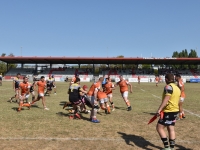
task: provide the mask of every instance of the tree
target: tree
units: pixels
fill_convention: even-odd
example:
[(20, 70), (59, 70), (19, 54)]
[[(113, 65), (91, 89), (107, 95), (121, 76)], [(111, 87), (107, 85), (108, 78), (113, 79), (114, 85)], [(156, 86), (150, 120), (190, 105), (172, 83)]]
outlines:
[[(7, 70), (7, 66), (5, 62), (0, 61), (0, 72), (4, 74), (5, 74)], [(9, 70), (11, 68), (15, 68), (18, 66), (15, 64), (9, 64), (8, 66)], [(14, 55), (15, 54), (11, 53), (7, 56), (12, 57), (14, 57)], [(2, 57), (6, 57), (6, 53), (2, 53), (1, 56)]]

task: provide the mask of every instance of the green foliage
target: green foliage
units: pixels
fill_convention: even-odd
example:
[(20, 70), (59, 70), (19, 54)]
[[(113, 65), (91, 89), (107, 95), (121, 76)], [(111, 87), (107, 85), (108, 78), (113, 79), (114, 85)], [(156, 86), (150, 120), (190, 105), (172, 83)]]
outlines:
[[(0, 62), (0, 73), (2, 73), (4, 75), (7, 71), (7, 66), (5, 62), (1, 61)], [(15, 64), (9, 64), (8, 67), (8, 69), (15, 68), (18, 66)], [(1, 57), (6, 57), (6, 53), (2, 53)], [(14, 57), (13, 53), (12, 53), (7, 56), (11, 57)]]
[[(192, 49), (191, 48), (189, 55), (187, 49), (184, 49), (186, 50), (182, 50), (181, 52), (174, 51), (172, 55), (172, 58), (197, 58), (198, 56), (196, 50)], [(197, 65), (171, 65), (175, 68), (181, 68), (190, 69), (188, 68), (193, 69), (197, 68)]]

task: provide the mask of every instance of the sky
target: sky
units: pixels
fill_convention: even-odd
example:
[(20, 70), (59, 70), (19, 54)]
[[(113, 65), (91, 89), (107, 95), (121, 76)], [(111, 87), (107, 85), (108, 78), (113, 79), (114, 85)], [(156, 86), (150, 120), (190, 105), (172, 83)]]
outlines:
[(200, 0), (0, 0), (0, 54), (5, 53), (9, 56), (10, 52), (16, 56), (25, 56), (29, 57), (33, 56), (50, 57), (48, 56), (57, 57), (116, 57), (122, 55), (125, 57), (155, 57), (160, 58), (167, 57), (171, 57), (174, 51), (180, 52), (186, 48), (189, 53), (192, 48), (200, 55)]

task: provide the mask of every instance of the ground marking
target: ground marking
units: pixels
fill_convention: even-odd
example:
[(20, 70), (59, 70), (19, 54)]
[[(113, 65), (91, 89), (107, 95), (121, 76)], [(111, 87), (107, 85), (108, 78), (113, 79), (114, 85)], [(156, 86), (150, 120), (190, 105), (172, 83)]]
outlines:
[[(130, 136), (130, 138), (126, 137), (116, 138), (91, 138), (93, 137), (89, 138), (64, 138), (48, 137), (33, 137), (35, 138), (27, 137), (20, 137), (16, 138), (12, 137), (0, 137), (0, 140), (44, 140), (51, 141), (49, 140), (65, 141), (72, 141), (70, 140), (79, 141), (112, 141), (117, 142), (115, 141), (124, 142), (124, 140), (133, 140)], [(192, 143), (190, 144), (199, 143), (200, 145), (200, 141), (196, 141), (192, 140), (193, 141), (183, 140), (176, 140), (176, 143)], [(154, 142), (158, 143), (159, 142), (160, 144), (160, 140), (145, 140), (146, 141), (156, 143)], [(144, 142), (144, 140), (136, 140), (136, 141), (134, 140), (136, 142)]]

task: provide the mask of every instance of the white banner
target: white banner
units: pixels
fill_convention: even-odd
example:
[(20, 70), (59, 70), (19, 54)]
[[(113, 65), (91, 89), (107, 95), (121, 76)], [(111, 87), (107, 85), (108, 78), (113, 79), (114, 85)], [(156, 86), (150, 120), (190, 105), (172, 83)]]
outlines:
[(80, 78), (80, 81), (83, 82), (90, 82), (90, 78)]

